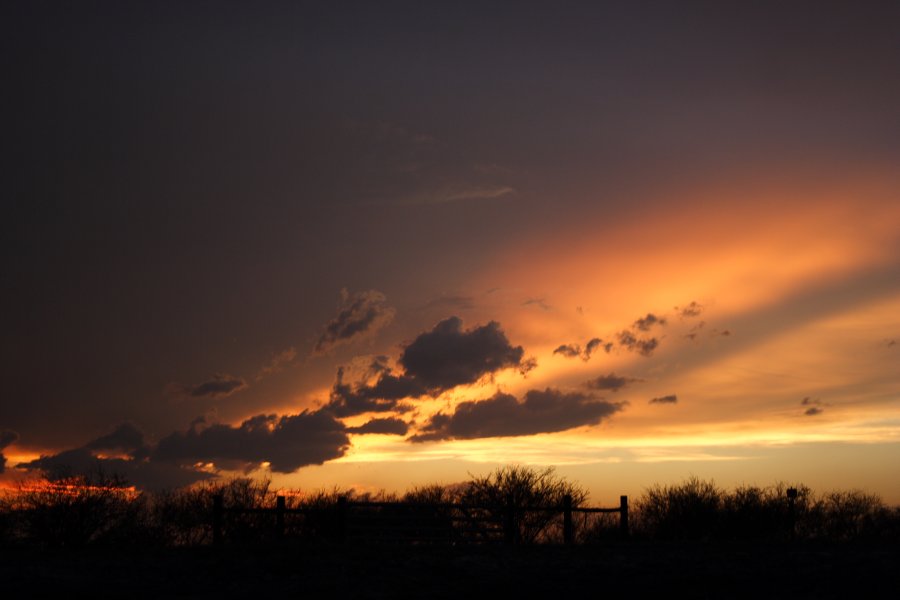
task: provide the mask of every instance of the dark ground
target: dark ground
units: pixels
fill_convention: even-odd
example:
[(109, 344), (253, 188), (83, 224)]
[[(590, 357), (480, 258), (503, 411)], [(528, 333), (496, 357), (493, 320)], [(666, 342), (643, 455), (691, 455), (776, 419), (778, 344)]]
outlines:
[(631, 542), (566, 548), (556, 546), (524, 547), (298, 546), (165, 549), (141, 551), (98, 548), (83, 550), (8, 548), (0, 550), (0, 587), (8, 598), (48, 593), (83, 594), (95, 597), (255, 597), (282, 594), (310, 597), (389, 598), (404, 597), (451, 598), (485, 592), (492, 598), (512, 595), (607, 594), (682, 596), (693, 598), (897, 598), (900, 593), (900, 545), (879, 545), (798, 543), (790, 544), (671, 542)]

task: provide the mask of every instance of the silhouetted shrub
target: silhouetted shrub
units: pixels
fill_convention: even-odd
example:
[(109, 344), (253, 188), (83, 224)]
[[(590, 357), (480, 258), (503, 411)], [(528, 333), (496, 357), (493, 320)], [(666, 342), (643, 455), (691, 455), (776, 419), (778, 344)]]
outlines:
[(885, 508), (879, 497), (856, 490), (828, 492), (814, 504), (806, 520), (805, 527), (807, 536), (832, 540), (869, 539), (880, 537), (880, 531), (887, 523), (890, 511)]
[(11, 500), (9, 507), (21, 538), (44, 545), (76, 547), (91, 544), (129, 543), (146, 537), (146, 514), (141, 497), (123, 481), (117, 477), (98, 473), (93, 475), (64, 478), (55, 481), (21, 485)]
[(647, 489), (636, 505), (637, 511), (634, 521), (637, 529), (650, 537), (668, 539), (707, 539), (713, 537), (718, 530), (724, 492), (711, 481), (705, 481), (692, 477), (681, 484), (666, 486), (655, 485)]
[[(511, 541), (519, 543), (562, 542), (563, 498), (571, 496), (573, 509), (584, 505), (588, 493), (556, 475), (553, 469), (508, 466), (451, 486), (433, 484), (414, 488), (401, 496), (383, 492), (362, 494), (336, 488), (303, 495), (271, 489), (270, 481), (241, 478), (205, 483), (169, 492), (139, 493), (114, 476), (76, 477), (49, 482), (31, 482), (0, 498), (0, 543), (77, 547), (88, 545), (191, 546), (211, 544), (214, 498), (221, 497), (224, 510), (221, 532), (226, 543), (266, 543), (283, 537), (311, 542), (352, 541), (401, 541), (405, 543)], [(807, 486), (792, 485), (796, 492), (790, 500), (786, 483), (766, 487), (741, 486), (729, 492), (694, 476), (677, 485), (651, 487), (631, 506), (632, 531), (638, 536), (657, 539), (900, 541), (900, 508), (887, 508), (877, 496), (854, 490), (814, 495)], [(573, 512), (575, 542), (599, 542), (619, 537), (619, 513), (589, 514)], [(283, 514), (283, 531), (274, 510), (277, 496), (284, 494), (286, 509), (303, 509)], [(376, 504), (355, 507), (354, 502)]]
[(787, 495), (788, 486), (782, 482), (770, 487), (741, 486), (729, 493), (723, 495), (722, 509), (719, 536), (727, 539), (770, 540), (788, 539), (794, 537), (797, 522), (808, 513), (811, 495), (811, 490), (803, 485), (793, 486), (796, 491), (796, 496), (792, 502)]
[[(587, 492), (582, 488), (556, 475), (552, 466), (542, 469), (513, 465), (499, 468), (485, 476), (474, 477), (461, 489), (460, 502), (483, 507), (492, 519), (510, 529), (517, 538), (515, 542), (528, 543), (562, 540), (562, 516), (559, 511), (566, 496), (570, 496), (573, 507), (582, 506), (587, 497)], [(524, 510), (525, 508), (550, 510)]]

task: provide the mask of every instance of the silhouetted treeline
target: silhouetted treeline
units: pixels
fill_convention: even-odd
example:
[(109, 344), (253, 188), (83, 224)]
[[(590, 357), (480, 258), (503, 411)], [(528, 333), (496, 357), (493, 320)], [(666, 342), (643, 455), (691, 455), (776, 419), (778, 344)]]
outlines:
[[(562, 543), (563, 518), (559, 510), (567, 496), (573, 509), (586, 506), (587, 492), (580, 486), (558, 477), (553, 470), (510, 466), (460, 484), (419, 486), (402, 494), (384, 493), (373, 494), (337, 489), (302, 494), (273, 490), (269, 481), (240, 478), (159, 493), (137, 492), (112, 476), (77, 477), (40, 486), (23, 486), (0, 499), (0, 539), (4, 545), (66, 546), (107, 545), (158, 547), (210, 545), (213, 541), (213, 510), (217, 496), (226, 518), (221, 528), (228, 543), (265, 543), (288, 540), (312, 543), (346, 541), (337, 528), (339, 510), (350, 503), (377, 502), (371, 512), (400, 528), (406, 519), (415, 515), (417, 526), (445, 527), (460, 535), (448, 539), (489, 539), (490, 523), (498, 523), (515, 508), (516, 541), (523, 544)], [(744, 486), (731, 490), (720, 489), (713, 482), (692, 478), (678, 485), (651, 487), (631, 503), (630, 536), (641, 540), (759, 540), (900, 541), (900, 509), (885, 506), (879, 497), (852, 490), (816, 495), (806, 486), (778, 484), (768, 487)], [(619, 514), (575, 513), (572, 524), (575, 543), (590, 544), (620, 538)], [(276, 529), (274, 508), (279, 494), (286, 509), (305, 509), (288, 514)], [(473, 506), (465, 520), (451, 514), (451, 506)], [(473, 528), (474, 534), (451, 529), (465, 527)]]

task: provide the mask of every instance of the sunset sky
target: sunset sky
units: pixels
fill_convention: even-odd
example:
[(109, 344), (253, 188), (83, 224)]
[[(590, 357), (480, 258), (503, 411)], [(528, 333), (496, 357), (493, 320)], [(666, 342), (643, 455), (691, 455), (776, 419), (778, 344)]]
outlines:
[(150, 490), (232, 475), (270, 476), (277, 487), (402, 491), (417, 484), (458, 482), (508, 463), (551, 467), (588, 488), (595, 504), (696, 475), (724, 485), (802, 483), (819, 490), (860, 488), (900, 505), (900, 5), (895, 2), (266, 2), (10, 2), (0, 7), (0, 55), (4, 76), (4, 182), (0, 482), (104, 468)]

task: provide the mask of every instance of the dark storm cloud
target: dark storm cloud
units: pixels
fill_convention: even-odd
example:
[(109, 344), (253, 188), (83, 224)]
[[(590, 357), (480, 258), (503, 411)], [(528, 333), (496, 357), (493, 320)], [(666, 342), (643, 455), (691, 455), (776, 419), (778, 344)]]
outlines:
[(666, 318), (656, 316), (652, 313), (648, 313), (646, 316), (638, 319), (633, 323), (633, 327), (643, 332), (649, 331), (654, 325), (658, 325), (662, 326), (666, 324)]
[(675, 404), (678, 400), (675, 394), (652, 398), (648, 403), (651, 404)]
[(171, 395), (194, 398), (222, 398), (244, 390), (249, 387), (245, 380), (228, 374), (218, 373), (208, 380), (194, 385), (188, 385), (177, 383), (170, 384), (165, 388)]
[(613, 373), (609, 373), (611, 374), (599, 376), (586, 382), (585, 386), (590, 389), (599, 390), (610, 390), (615, 392), (623, 388), (632, 383), (643, 381), (639, 379), (625, 376), (619, 376)]
[[(78, 448), (69, 449), (52, 455), (45, 455), (30, 462), (17, 464), (17, 468), (29, 471), (39, 471), (50, 481), (73, 477), (117, 476), (125, 485), (134, 485), (142, 489), (162, 489), (179, 487), (211, 478), (213, 474), (203, 473), (170, 464), (162, 464), (148, 460), (149, 449), (145, 446), (143, 434), (131, 424), (124, 423), (108, 434), (99, 437)], [(101, 457), (96, 454), (117, 453), (130, 455), (127, 457)]]
[(387, 305), (385, 295), (375, 290), (364, 291), (350, 296), (347, 290), (342, 290), (342, 304), (337, 315), (326, 324), (325, 329), (316, 343), (314, 349), (314, 354), (322, 354), (337, 346), (374, 334), (389, 323), (393, 318), (395, 310)]
[(99, 437), (84, 446), (85, 449), (96, 451), (117, 452), (122, 452), (133, 456), (141, 451), (145, 448), (143, 433), (130, 423), (123, 423), (110, 433)]
[(520, 402), (512, 395), (499, 392), (490, 399), (479, 401), (469, 401), (460, 403), (452, 414), (439, 413), (433, 416), (423, 428), (421, 433), (410, 438), (411, 442), (419, 442), (450, 439), (468, 439), (494, 437), (522, 436), (562, 431), (586, 425), (594, 425), (623, 408), (623, 403), (612, 403), (590, 395), (579, 393), (565, 393), (555, 389), (548, 388), (544, 390), (531, 390), (525, 394), (524, 400)]
[(650, 338), (638, 338), (632, 331), (624, 330), (617, 335), (619, 345), (629, 351), (637, 352), (643, 356), (650, 356), (659, 345), (659, 341), (656, 337)]
[(522, 346), (512, 346), (496, 321), (464, 331), (461, 318), (453, 316), (440, 322), (430, 331), (420, 335), (404, 349), (398, 362), (404, 367), (406, 376), (413, 378), (430, 390), (443, 391), (457, 386), (476, 382), (483, 376), (507, 368), (521, 366), (524, 353)]
[(424, 395), (428, 392), (417, 380), (400, 375), (394, 375), (390, 369), (385, 369), (378, 377), (374, 384), (359, 383), (355, 386), (344, 382), (344, 368), (340, 367), (337, 373), (336, 380), (331, 390), (327, 408), (338, 417), (346, 417), (370, 412), (409, 411), (411, 407), (399, 402), (405, 398), (416, 398)]
[[(204, 419), (197, 419), (186, 432), (175, 432), (165, 437), (153, 448), (144, 446), (142, 433), (130, 424), (123, 424), (110, 433), (89, 442), (83, 446), (40, 458), (17, 466), (28, 471), (40, 470), (48, 479), (55, 480), (72, 476), (91, 476), (100, 473), (121, 476), (126, 482), (148, 489), (177, 487), (216, 476), (191, 468), (197, 463), (212, 463), (218, 468), (248, 469), (269, 461), (272, 471), (288, 473), (306, 465), (317, 464), (342, 456), (349, 445), (346, 427), (328, 411), (304, 412), (294, 415), (256, 415), (236, 427), (220, 424), (206, 425)], [(361, 433), (406, 433), (393, 419), (382, 419), (360, 427)], [(129, 457), (99, 457), (110, 450), (127, 453)]]
[(522, 346), (512, 346), (497, 322), (492, 321), (485, 325), (463, 330), (461, 319), (454, 316), (440, 322), (430, 331), (421, 334), (402, 351), (399, 362), (404, 369), (403, 374), (396, 374), (383, 363), (379, 363), (380, 372), (374, 383), (363, 382), (354, 386), (343, 382), (344, 371), (340, 367), (327, 408), (340, 418), (368, 412), (407, 411), (412, 407), (399, 403), (403, 398), (416, 398), (428, 395), (435, 396), (457, 386), (475, 383), (485, 376), (507, 368), (518, 368), (523, 374), (536, 365), (534, 359), (525, 359)]
[(33, 471), (40, 471), (48, 480), (55, 481), (71, 477), (85, 477), (92, 478), (100, 476), (110, 477), (117, 476), (124, 485), (134, 485), (138, 488), (148, 490), (173, 489), (215, 477), (214, 474), (183, 468), (173, 464), (153, 462), (145, 459), (102, 458), (96, 457), (86, 446), (65, 451), (17, 465), (17, 468)]
[(379, 434), (406, 435), (409, 427), (405, 421), (397, 418), (379, 418), (372, 419), (360, 426), (356, 427), (347, 428), (347, 433), (364, 434)]
[(303, 466), (318, 464), (342, 456), (349, 446), (349, 439), (344, 425), (329, 412), (320, 410), (313, 412), (305, 411), (295, 415), (258, 415), (246, 420), (238, 426), (215, 424), (204, 427), (197, 423), (184, 433), (176, 432), (160, 440), (151, 456), (151, 460), (187, 464), (211, 462), (220, 467), (247, 468), (269, 461), (272, 471), (286, 473), (292, 472)]
[(18, 440), (19, 437), (17, 433), (11, 430), (2, 430), (0, 433), (0, 474), (4, 473), (7, 459), (2, 453), (2, 450), (13, 443)]

